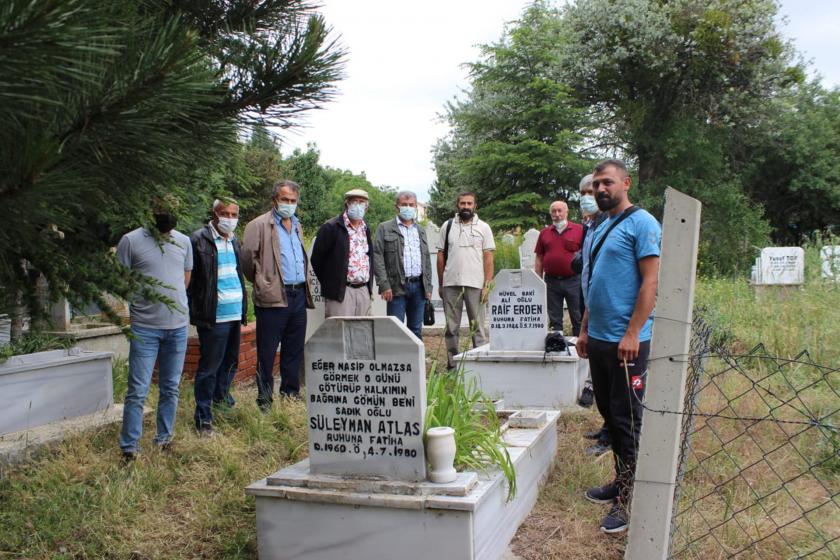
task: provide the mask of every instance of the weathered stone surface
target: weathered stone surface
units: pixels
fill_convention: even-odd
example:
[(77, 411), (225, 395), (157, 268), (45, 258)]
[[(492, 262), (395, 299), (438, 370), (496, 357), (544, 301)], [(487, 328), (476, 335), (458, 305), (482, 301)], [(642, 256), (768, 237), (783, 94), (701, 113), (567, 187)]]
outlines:
[(527, 269), (516, 270), (506, 269), (499, 272), (494, 281), (494, 286), (489, 298), (490, 308), (490, 350), (544, 350), (547, 330), (546, 286), (533, 270)]
[(540, 232), (532, 228), (530, 229), (524, 234), (523, 241), (519, 248), (520, 262), (520, 268), (534, 269), (535, 265), (535, 255), (534, 251)]
[(804, 283), (804, 250), (800, 247), (767, 247), (762, 250), (756, 265), (754, 283), (761, 285), (799, 285)]

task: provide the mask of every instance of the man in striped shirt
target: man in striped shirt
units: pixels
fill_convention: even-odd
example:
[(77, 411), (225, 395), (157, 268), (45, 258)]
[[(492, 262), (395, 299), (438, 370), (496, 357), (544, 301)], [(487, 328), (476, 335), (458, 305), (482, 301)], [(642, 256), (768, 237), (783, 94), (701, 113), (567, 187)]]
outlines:
[(234, 233), (238, 222), (239, 210), (238, 204), (231, 199), (214, 201), (212, 219), (207, 225), (193, 233), (191, 237), (194, 257), (194, 271), (188, 291), (191, 322), (196, 325), (200, 344), (200, 358), (194, 382), (195, 402), (195, 424), (199, 434), (209, 436), (213, 434), (212, 406), (221, 404), (231, 406), (236, 403), (228, 390), (237, 371), (240, 341), (240, 325), (245, 324), (247, 315), (247, 302), (244, 279), (240, 264), (240, 248)]

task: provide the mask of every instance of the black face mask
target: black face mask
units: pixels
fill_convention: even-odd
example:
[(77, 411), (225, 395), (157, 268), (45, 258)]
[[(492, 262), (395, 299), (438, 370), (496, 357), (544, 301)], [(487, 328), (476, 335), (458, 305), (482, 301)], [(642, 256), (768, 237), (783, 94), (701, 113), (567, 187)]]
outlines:
[(156, 228), (162, 233), (167, 233), (175, 228), (177, 224), (177, 218), (173, 214), (167, 213), (155, 213), (154, 216)]
[(459, 217), (462, 221), (466, 221), (471, 220), (474, 214), (473, 210), (467, 209), (463, 209), (458, 212)]

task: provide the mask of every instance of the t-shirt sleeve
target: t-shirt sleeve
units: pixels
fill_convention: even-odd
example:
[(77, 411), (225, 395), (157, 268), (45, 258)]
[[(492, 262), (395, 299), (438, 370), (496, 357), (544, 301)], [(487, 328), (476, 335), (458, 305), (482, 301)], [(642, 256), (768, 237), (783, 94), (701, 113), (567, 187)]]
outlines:
[(128, 236), (123, 236), (120, 240), (117, 247), (116, 253), (117, 257), (123, 266), (131, 269), (131, 248), (130, 241)]
[(440, 230), (437, 243), (437, 248), (439, 252), (443, 252), (445, 242), (445, 238), (447, 231), (448, 222), (444, 222)]
[(635, 224), (636, 233), (635, 252), (636, 259), (640, 260), (647, 257), (660, 255), (661, 232), (661, 227), (654, 217), (649, 214), (645, 214)]
[(482, 247), (483, 251), (494, 251), (496, 247), (495, 246), (495, 242), (491, 228), (486, 224), (484, 224), (483, 246)]
[(186, 244), (186, 248), (184, 262), (184, 271), (191, 271), (193, 268), (193, 253), (192, 244), (188, 238), (186, 238), (187, 243)]

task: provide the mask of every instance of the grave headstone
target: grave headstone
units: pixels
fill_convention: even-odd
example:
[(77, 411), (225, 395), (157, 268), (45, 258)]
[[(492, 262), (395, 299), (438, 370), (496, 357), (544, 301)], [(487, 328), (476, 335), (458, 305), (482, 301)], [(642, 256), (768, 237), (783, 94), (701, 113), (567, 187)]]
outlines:
[(535, 266), (535, 255), (534, 251), (540, 232), (532, 228), (527, 231), (523, 237), (523, 241), (519, 248), (520, 264), (520, 268), (533, 270)]
[(440, 228), (430, 221), (425, 227), (427, 242), (430, 254), (432, 273), (432, 301), (437, 302), (441, 301), (441, 297), (439, 293), (439, 283), (437, 271), (437, 249), (441, 233)]
[[(307, 309), (307, 327), (305, 337), (307, 341), (314, 334), (324, 321), (324, 312), (325, 303), (321, 291), (320, 284), (313, 270), (310, 261), (308, 269), (307, 281), (309, 282), (310, 289), (314, 305), (314, 309)], [(314, 239), (310, 245), (308, 255), (311, 255), (316, 241)]]
[(836, 245), (832, 246), (825, 246), (820, 249), (821, 263), (822, 278), (833, 279), (838, 282), (840, 282), (840, 245)]
[(756, 285), (799, 285), (804, 283), (804, 250), (800, 247), (767, 247), (762, 250), (757, 262), (756, 275)]
[(426, 404), (424, 346), (404, 325), (391, 316), (365, 318), (330, 318), (324, 322), (305, 346), (310, 469), (312, 473), (409, 481), (422, 481), (427, 476), (423, 442), (423, 426)]
[(509, 233), (505, 233), (502, 237), (501, 239), (502, 243), (506, 244), (507, 245), (513, 245), (515, 242), (515, 236)]
[(531, 269), (512, 270), (506, 269), (499, 272), (495, 278), (494, 285), (489, 298), (490, 306), (490, 350), (517, 351), (517, 350), (538, 351), (544, 350), (547, 331), (547, 320), (546, 289), (544, 281)]

